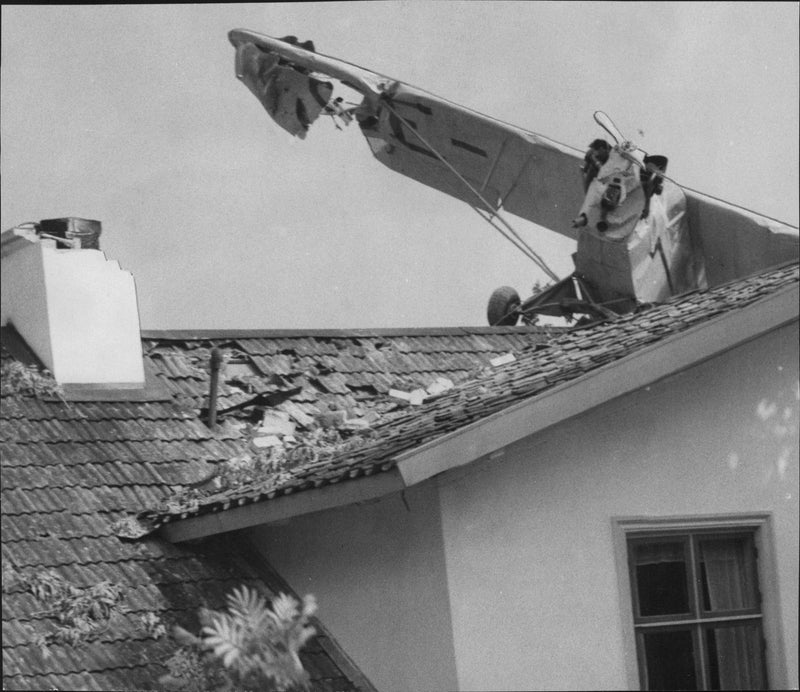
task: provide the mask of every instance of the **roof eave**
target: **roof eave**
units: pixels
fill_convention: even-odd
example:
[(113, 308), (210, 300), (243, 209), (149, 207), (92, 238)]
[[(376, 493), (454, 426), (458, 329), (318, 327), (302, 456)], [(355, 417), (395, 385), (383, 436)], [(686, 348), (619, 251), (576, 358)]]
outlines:
[(413, 485), (444, 472), (470, 463), (544, 429), (688, 368), (772, 330), (798, 320), (798, 301), (800, 293), (797, 283), (743, 308), (727, 312), (704, 323), (667, 337), (630, 355), (612, 362), (489, 416), (399, 455), (394, 458), (405, 485)]
[(270, 500), (240, 506), (171, 522), (162, 526), (159, 531), (161, 536), (174, 543), (280, 521), (307, 514), (375, 499), (403, 489), (405, 485), (397, 469), (392, 468), (385, 472), (359, 478), (357, 483), (345, 481), (290, 495), (283, 495)]

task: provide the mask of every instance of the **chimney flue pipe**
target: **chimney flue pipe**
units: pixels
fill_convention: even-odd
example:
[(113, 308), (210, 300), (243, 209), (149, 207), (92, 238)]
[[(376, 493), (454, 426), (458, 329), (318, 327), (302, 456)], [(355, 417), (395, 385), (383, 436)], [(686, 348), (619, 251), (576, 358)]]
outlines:
[(211, 350), (210, 361), (210, 383), (209, 394), (208, 417), (208, 426), (213, 429), (216, 425), (217, 407), (217, 396), (219, 373), (222, 361), (222, 353), (219, 348), (215, 347)]

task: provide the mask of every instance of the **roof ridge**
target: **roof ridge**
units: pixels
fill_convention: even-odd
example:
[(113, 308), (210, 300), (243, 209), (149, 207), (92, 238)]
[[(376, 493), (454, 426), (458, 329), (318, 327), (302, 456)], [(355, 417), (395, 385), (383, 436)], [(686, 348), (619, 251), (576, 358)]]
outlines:
[(534, 334), (550, 332), (554, 330), (559, 331), (564, 328), (548, 326), (533, 326), (522, 325), (518, 326), (493, 327), (489, 326), (419, 327), (353, 328), (332, 329), (328, 328), (276, 329), (165, 329), (161, 330), (145, 329), (141, 330), (142, 340), (193, 340), (216, 339), (268, 338), (356, 338), (383, 337), (444, 336), (498, 334)]
[[(515, 326), (462, 326), (416, 327), (348, 328), (332, 328), (218, 329), (197, 328), (161, 329), (141, 329), (141, 339), (146, 340), (184, 341), (191, 340), (268, 338), (269, 339), (290, 338), (347, 338), (441, 336), (495, 335), (510, 334), (543, 334), (548, 335), (574, 329), (550, 325), (519, 325)], [(762, 277), (798, 266), (799, 259), (792, 259), (732, 280), (705, 288), (694, 289), (671, 297), (662, 304), (667, 305), (681, 302), (689, 296), (721, 290), (737, 285), (743, 285), (757, 277)]]

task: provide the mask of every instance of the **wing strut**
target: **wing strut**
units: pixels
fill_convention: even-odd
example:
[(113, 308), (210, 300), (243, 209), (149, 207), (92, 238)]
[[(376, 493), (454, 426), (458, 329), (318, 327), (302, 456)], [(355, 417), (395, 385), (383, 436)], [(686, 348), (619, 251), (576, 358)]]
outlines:
[(530, 247), (517, 237), (507, 234), (506, 230), (495, 224), (494, 218), (498, 218), (502, 223), (503, 219), (495, 212), (491, 213), (473, 205), (470, 205), (481, 217), (521, 251), (527, 257), (533, 261), (552, 279), (557, 282), (559, 280), (540, 259), (530, 248)]
[[(492, 219), (484, 215), (476, 205), (471, 206), (480, 215), (530, 259), (551, 279), (556, 282), (560, 279), (547, 265), (544, 261), (524, 240), (497, 210), (492, 215), (506, 228), (501, 228), (492, 223)], [(486, 209), (494, 209), (494, 205), (490, 204), (478, 190), (467, 180), (413, 127), (397, 112), (388, 101), (384, 101), (384, 106), (429, 150), (473, 193)]]

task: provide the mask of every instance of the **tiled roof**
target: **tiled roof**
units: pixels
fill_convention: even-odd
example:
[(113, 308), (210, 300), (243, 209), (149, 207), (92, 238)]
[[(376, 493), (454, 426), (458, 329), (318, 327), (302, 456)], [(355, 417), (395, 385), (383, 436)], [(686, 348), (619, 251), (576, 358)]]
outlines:
[[(416, 447), (635, 352), (647, 346), (701, 324), (720, 314), (734, 312), (798, 282), (798, 265), (794, 263), (751, 277), (707, 290), (692, 292), (611, 321), (554, 333), (544, 341), (538, 333), (521, 328), (494, 330), (476, 335), (466, 332), (458, 336), (413, 338), (400, 336), (364, 343), (357, 340), (358, 354), (354, 355), (337, 340), (330, 341), (330, 354), (307, 355), (318, 341), (309, 337), (293, 342), (265, 338), (239, 344), (243, 351), (258, 349), (257, 354), (279, 364), (282, 377), (290, 377), (292, 384), (304, 385), (297, 403), (312, 408), (326, 397), (342, 397), (342, 407), (356, 407), (359, 416), (370, 410), (380, 411), (365, 436), (318, 448), (310, 459), (298, 463), (280, 478), (254, 479), (234, 487), (210, 488), (178, 497), (139, 516), (152, 527), (171, 521), (218, 511), (378, 473), (394, 467), (396, 455)], [(394, 377), (408, 377), (408, 388), (422, 387), (441, 373), (456, 374), (455, 387), (426, 398), (419, 407), (396, 401), (385, 391)], [(190, 354), (197, 346), (186, 341), (172, 344), (171, 357)], [(494, 368), (489, 360), (506, 350), (514, 353), (514, 361)], [(396, 363), (398, 369), (387, 375), (371, 366), (379, 359), (373, 355), (386, 349), (378, 361), (384, 366)], [(472, 343), (494, 343), (491, 353), (469, 352)], [(325, 382), (336, 377), (350, 393), (341, 395)], [(451, 370), (451, 363), (463, 361), (465, 369)], [(151, 355), (166, 343), (153, 341)], [(469, 372), (466, 368), (470, 360), (478, 366)], [(365, 378), (366, 390), (360, 390), (360, 378)], [(437, 357), (444, 357), (445, 364), (439, 367)], [(289, 361), (278, 360), (278, 356), (289, 356)]]
[(344, 410), (366, 400), (374, 405), (392, 389), (408, 391), (429, 386), (438, 376), (445, 376), (455, 382), (467, 378), (492, 358), (531, 343), (545, 341), (553, 330), (536, 327), (471, 328), (399, 330), (284, 331), (236, 332), (144, 331), (143, 338), (145, 353), (175, 397), (188, 407), (197, 410), (206, 406), (208, 395), (208, 365), (211, 347), (222, 348), (228, 358), (227, 373), (220, 385), (218, 406), (220, 410), (248, 401), (255, 393), (300, 387), (302, 392), (291, 398), (303, 412), (313, 416), (321, 409)]
[[(219, 382), (217, 408), (219, 412), (216, 441), (225, 440), (225, 452), (218, 459), (222, 461), (246, 454), (276, 457), (275, 450), (261, 448), (260, 422), (265, 411), (279, 412), (296, 431), (292, 437), (283, 439), (279, 449), (296, 458), (323, 450), (343, 449), (362, 444), (378, 426), (403, 415), (408, 402), (397, 397), (401, 394), (465, 382), (499, 356), (547, 341), (559, 328), (528, 327), (301, 331), (143, 331), (143, 346), (146, 359), (161, 384), (193, 417), (204, 416), (209, 394), (209, 363), (212, 348), (221, 348), (226, 360)], [(167, 504), (174, 508), (182, 507), (180, 498), (202, 495), (207, 487), (219, 487), (217, 479), (199, 489), (184, 489), (179, 495), (168, 498)], [(270, 482), (274, 484), (281, 477), (271, 473)], [(272, 406), (264, 400), (274, 396)], [(141, 504), (138, 509), (157, 505)]]
[[(268, 595), (287, 588), (267, 566), (255, 567), (235, 545), (174, 546), (155, 537), (134, 541), (119, 539), (111, 525), (143, 507), (157, 504), (178, 485), (202, 478), (215, 463), (229, 458), (240, 448), (237, 438), (223, 431), (212, 435), (196, 416), (174, 401), (68, 402), (15, 395), (0, 398), (0, 456), (2, 460), (3, 656), (3, 688), (27, 690), (59, 689), (84, 690), (152, 689), (166, 671), (163, 664), (177, 646), (167, 637), (154, 638), (138, 625), (138, 617), (154, 611), (166, 626), (176, 623), (197, 632), (197, 608), (222, 609), (225, 595), (240, 584), (250, 584)], [(50, 569), (77, 588), (89, 587), (105, 580), (124, 589), (124, 604), (131, 612), (112, 617), (105, 632), (88, 645), (51, 644), (47, 658), (35, 643), (37, 637), (55, 632), (55, 622), (43, 612), (46, 608), (25, 588), (8, 588), (13, 572), (29, 575)], [(301, 656), (317, 690), (372, 689), (317, 622), (320, 633)], [(13, 359), (4, 346), (1, 357), (5, 364)]]

